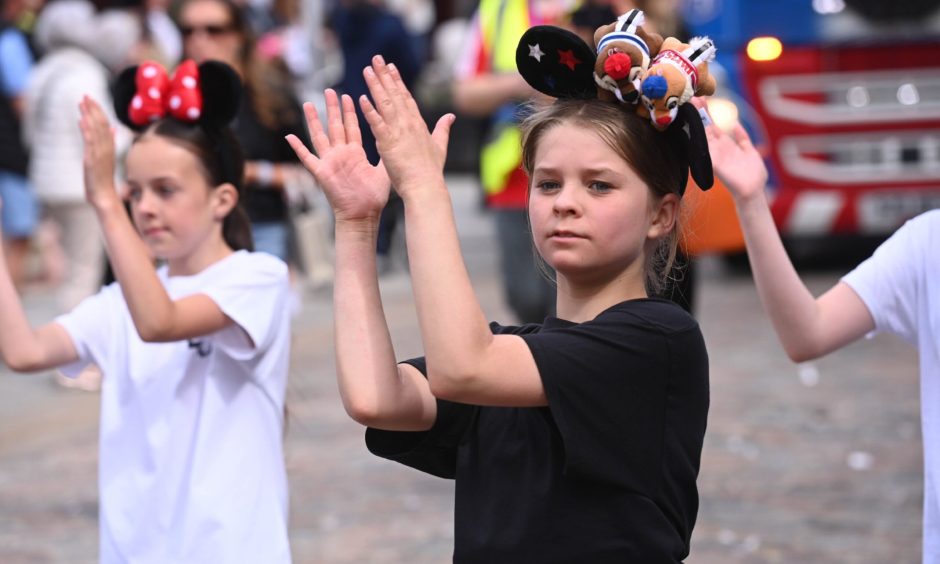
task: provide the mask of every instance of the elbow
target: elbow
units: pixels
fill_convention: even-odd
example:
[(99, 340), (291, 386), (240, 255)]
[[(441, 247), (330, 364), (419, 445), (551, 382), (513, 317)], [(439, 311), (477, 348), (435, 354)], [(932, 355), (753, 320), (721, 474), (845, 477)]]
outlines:
[(43, 368), (42, 364), (37, 359), (25, 354), (5, 354), (3, 357), (3, 361), (10, 370), (17, 373), (24, 373), (35, 372)]
[(344, 398), (343, 402), (344, 408), (348, 416), (355, 421), (360, 424), (367, 427), (379, 427), (382, 421), (380, 412), (377, 405), (373, 402), (365, 401), (361, 399), (350, 399)]
[(821, 352), (816, 349), (812, 343), (793, 343), (784, 345), (784, 349), (788, 357), (795, 363), (801, 363), (817, 359), (821, 356)]
[(135, 326), (141, 340), (147, 343), (156, 343), (178, 340), (172, 337), (169, 324), (157, 319), (151, 319), (143, 322), (135, 322)]
[(448, 370), (435, 370), (429, 367), (427, 376), (430, 392), (436, 398), (449, 401), (460, 402), (466, 395), (467, 391), (473, 388), (474, 376), (470, 371)]

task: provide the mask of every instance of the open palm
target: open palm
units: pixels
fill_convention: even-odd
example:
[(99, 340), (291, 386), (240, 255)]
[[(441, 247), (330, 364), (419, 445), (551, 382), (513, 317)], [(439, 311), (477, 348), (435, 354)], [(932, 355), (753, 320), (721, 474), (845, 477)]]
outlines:
[(327, 131), (323, 129), (314, 106), (309, 103), (304, 104), (304, 110), (314, 149), (316, 154), (311, 153), (295, 135), (288, 135), (287, 140), (307, 170), (314, 176), (327, 198), (337, 220), (376, 220), (387, 202), (390, 194), (390, 180), (383, 165), (373, 166), (369, 163), (362, 145), (362, 139), (352, 99), (344, 94), (341, 101), (334, 90), (326, 90), (327, 120)]
[(747, 133), (740, 123), (736, 123), (732, 133), (726, 133), (714, 124), (709, 124), (706, 129), (712, 165), (719, 178), (737, 200), (745, 199), (763, 192), (768, 178), (768, 173), (762, 157), (752, 143)]

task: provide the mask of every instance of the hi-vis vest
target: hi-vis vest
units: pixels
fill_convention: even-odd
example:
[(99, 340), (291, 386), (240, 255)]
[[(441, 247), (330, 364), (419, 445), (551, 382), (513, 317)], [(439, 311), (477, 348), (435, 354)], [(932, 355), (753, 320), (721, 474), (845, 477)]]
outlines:
[[(478, 13), (483, 55), (490, 64), (489, 71), (493, 73), (517, 73), (515, 53), (520, 37), (530, 27), (529, 0), (481, 0)], [(508, 176), (520, 166), (522, 158), (521, 135), (515, 119), (515, 102), (511, 102), (508, 107), (500, 109), (481, 152), (480, 161), (480, 175), (483, 188), (488, 195), (498, 194), (506, 189)]]

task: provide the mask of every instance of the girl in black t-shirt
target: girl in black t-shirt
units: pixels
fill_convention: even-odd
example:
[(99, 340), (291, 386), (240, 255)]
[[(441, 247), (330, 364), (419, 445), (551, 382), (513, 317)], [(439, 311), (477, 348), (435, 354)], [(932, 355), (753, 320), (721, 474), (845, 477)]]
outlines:
[[(368, 427), (367, 444), (374, 453), (438, 476), (456, 479), (455, 562), (678, 562), (687, 556), (698, 504), (696, 482), (708, 406), (708, 358), (697, 322), (673, 303), (647, 297), (658, 287), (674, 256), (681, 197), (688, 173), (688, 147), (619, 105), (594, 99), (563, 99), (535, 113), (524, 125), (524, 166), (530, 177), (529, 214), (533, 241), (540, 255), (557, 272), (557, 318), (515, 328), (487, 323), (471, 284), (461, 255), (452, 208), (442, 171), (452, 115), (443, 116), (430, 134), (396, 69), (377, 56), (364, 72), (373, 99), (358, 100), (376, 137), (383, 164), (370, 166), (363, 151), (352, 98), (327, 90), (327, 127), (324, 131), (311, 104), (305, 106), (316, 157), (294, 136), (288, 141), (325, 191), (336, 216), (335, 336), (339, 386), (346, 411)], [(382, 308), (375, 263), (376, 228), (392, 184), (405, 202), (410, 266), (425, 357), (397, 364)]]

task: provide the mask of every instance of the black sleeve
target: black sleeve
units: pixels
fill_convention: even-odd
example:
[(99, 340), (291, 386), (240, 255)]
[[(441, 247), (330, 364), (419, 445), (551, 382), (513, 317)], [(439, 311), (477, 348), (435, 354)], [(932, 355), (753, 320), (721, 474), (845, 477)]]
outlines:
[[(398, 431), (387, 431), (368, 427), (366, 434), (366, 442), (368, 450), (376, 455), (405, 465), (438, 477), (453, 479), (456, 473), (457, 450), (465, 431), (472, 423), (478, 408), (474, 406), (438, 399), (436, 420), (432, 428), (427, 431), (412, 432)], [(424, 357), (405, 361), (427, 376), (426, 363)]]
[[(672, 338), (656, 328), (623, 312), (614, 311), (582, 324), (556, 328), (547, 328), (541, 332), (522, 336), (530, 348), (542, 379), (552, 416), (562, 437), (566, 451), (565, 471), (592, 480), (601, 480), (626, 486), (646, 489), (659, 483), (667, 421), (677, 406), (670, 406), (669, 387), (674, 369), (672, 355), (687, 353), (672, 350)], [(689, 332), (700, 334), (697, 325), (690, 317)], [(672, 420), (668, 424), (686, 424)], [(688, 401), (698, 401), (693, 395)], [(690, 426), (699, 422), (690, 420)]]

